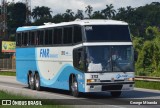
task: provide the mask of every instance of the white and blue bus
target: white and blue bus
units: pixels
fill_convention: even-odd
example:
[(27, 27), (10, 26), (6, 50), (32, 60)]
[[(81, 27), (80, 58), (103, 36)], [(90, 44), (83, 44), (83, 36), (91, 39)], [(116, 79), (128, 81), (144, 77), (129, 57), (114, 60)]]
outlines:
[(39, 90), (43, 87), (55, 88), (60, 89), (72, 91), (71, 92), (73, 96), (77, 96), (81, 93), (98, 92), (104, 92), (109, 91), (112, 96), (116, 97), (120, 96), (122, 91), (133, 90), (134, 86), (134, 64), (133, 47), (131, 38), (129, 28), (127, 23), (122, 21), (108, 20), (76, 20), (71, 22), (65, 22), (56, 24), (52, 23), (47, 23), (41, 26), (34, 26), (18, 27), (16, 35), (16, 76), (17, 80), (25, 84), (28, 84), (29, 88)]

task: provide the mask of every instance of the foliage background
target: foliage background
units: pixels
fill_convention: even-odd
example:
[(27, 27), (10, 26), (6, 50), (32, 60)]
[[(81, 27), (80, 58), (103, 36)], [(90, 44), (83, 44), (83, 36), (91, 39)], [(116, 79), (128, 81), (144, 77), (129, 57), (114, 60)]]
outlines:
[[(141, 6), (136, 8), (132, 8), (131, 6), (124, 7), (118, 8), (120, 9), (115, 10), (113, 5), (111, 4), (106, 4), (106, 5), (105, 9), (93, 11), (93, 6), (89, 5), (85, 7), (85, 10), (79, 10), (78, 8), (76, 13), (75, 13), (70, 9), (66, 9), (66, 12), (53, 15), (54, 14), (49, 7), (41, 6), (42, 7), (37, 6), (33, 8), (32, 12), (29, 12), (32, 17), (32, 22), (26, 22), (26, 7), (24, 3), (18, 2), (17, 3), (11, 2), (12, 3), (8, 3), (8, 8), (7, 6), (8, 14), (7, 12), (8, 20), (8, 40), (15, 40), (15, 34), (17, 27), (23, 26), (38, 25), (43, 25), (44, 22), (51, 22), (55, 23), (72, 21), (78, 18), (81, 19), (106, 19), (121, 20), (129, 23), (130, 30), (135, 52), (135, 65), (136, 73), (137, 75), (150, 76), (160, 76), (160, 2), (153, 2), (144, 6)], [(1, 57), (3, 56), (1, 53)]]

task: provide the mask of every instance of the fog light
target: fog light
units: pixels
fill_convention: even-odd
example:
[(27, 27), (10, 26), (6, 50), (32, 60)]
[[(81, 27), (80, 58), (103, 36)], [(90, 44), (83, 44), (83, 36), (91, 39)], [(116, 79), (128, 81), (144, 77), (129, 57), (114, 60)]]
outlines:
[(95, 82), (94, 81), (94, 79), (87, 79), (87, 83)]
[(128, 81), (134, 81), (134, 78), (128, 78)]

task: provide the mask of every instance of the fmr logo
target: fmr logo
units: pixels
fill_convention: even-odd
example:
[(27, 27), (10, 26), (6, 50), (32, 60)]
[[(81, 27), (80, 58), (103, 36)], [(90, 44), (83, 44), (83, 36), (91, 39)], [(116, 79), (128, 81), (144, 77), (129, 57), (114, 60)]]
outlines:
[(40, 49), (40, 57), (48, 57), (49, 59), (49, 49)]
[(123, 78), (127, 78), (129, 76), (125, 74), (123, 75), (119, 74), (115, 77), (118, 79)]
[(40, 49), (40, 57), (41, 57), (44, 58), (42, 57), (49, 58), (49, 49)]
[(40, 57), (43, 58), (58, 58), (58, 54), (50, 54), (50, 49), (40, 49)]

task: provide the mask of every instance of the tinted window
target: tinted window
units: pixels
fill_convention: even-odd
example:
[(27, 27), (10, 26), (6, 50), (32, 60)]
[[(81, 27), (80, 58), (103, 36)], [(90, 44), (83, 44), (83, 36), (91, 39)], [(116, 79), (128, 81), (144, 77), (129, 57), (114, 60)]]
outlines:
[(26, 46), (28, 45), (28, 32), (24, 32), (26, 33), (23, 33), (23, 45)]
[(35, 45), (35, 32), (29, 32), (29, 45)]
[(85, 26), (86, 37), (86, 41), (131, 41), (128, 27), (127, 25), (92, 25), (90, 26)]
[(48, 45), (52, 44), (52, 30), (45, 30), (45, 45)]
[(77, 48), (79, 49), (74, 49), (73, 52), (73, 63), (74, 67), (83, 71), (85, 70), (85, 66), (84, 57), (84, 52), (83, 48)]
[(21, 46), (24, 46), (25, 38), (24, 40), (25, 36), (25, 33), (22, 33)]
[(38, 31), (37, 38), (36, 40), (38, 41), (37, 44), (38, 45), (43, 45), (44, 43), (44, 31)]
[(25, 33), (18, 33), (16, 39), (16, 45), (19, 46), (27, 46), (28, 44), (28, 32), (23, 32)]
[(48, 33), (50, 37), (49, 38), (49, 44), (53, 44), (53, 30), (48, 30)]
[(74, 26), (74, 43), (82, 42), (82, 31), (80, 26)]
[(54, 31), (54, 44), (61, 44), (62, 42), (62, 29), (60, 28), (55, 28)]
[(16, 38), (16, 46), (21, 46), (21, 33), (17, 33)]
[(64, 28), (63, 37), (63, 43), (66, 44), (71, 44), (72, 42), (72, 27), (66, 27)]

